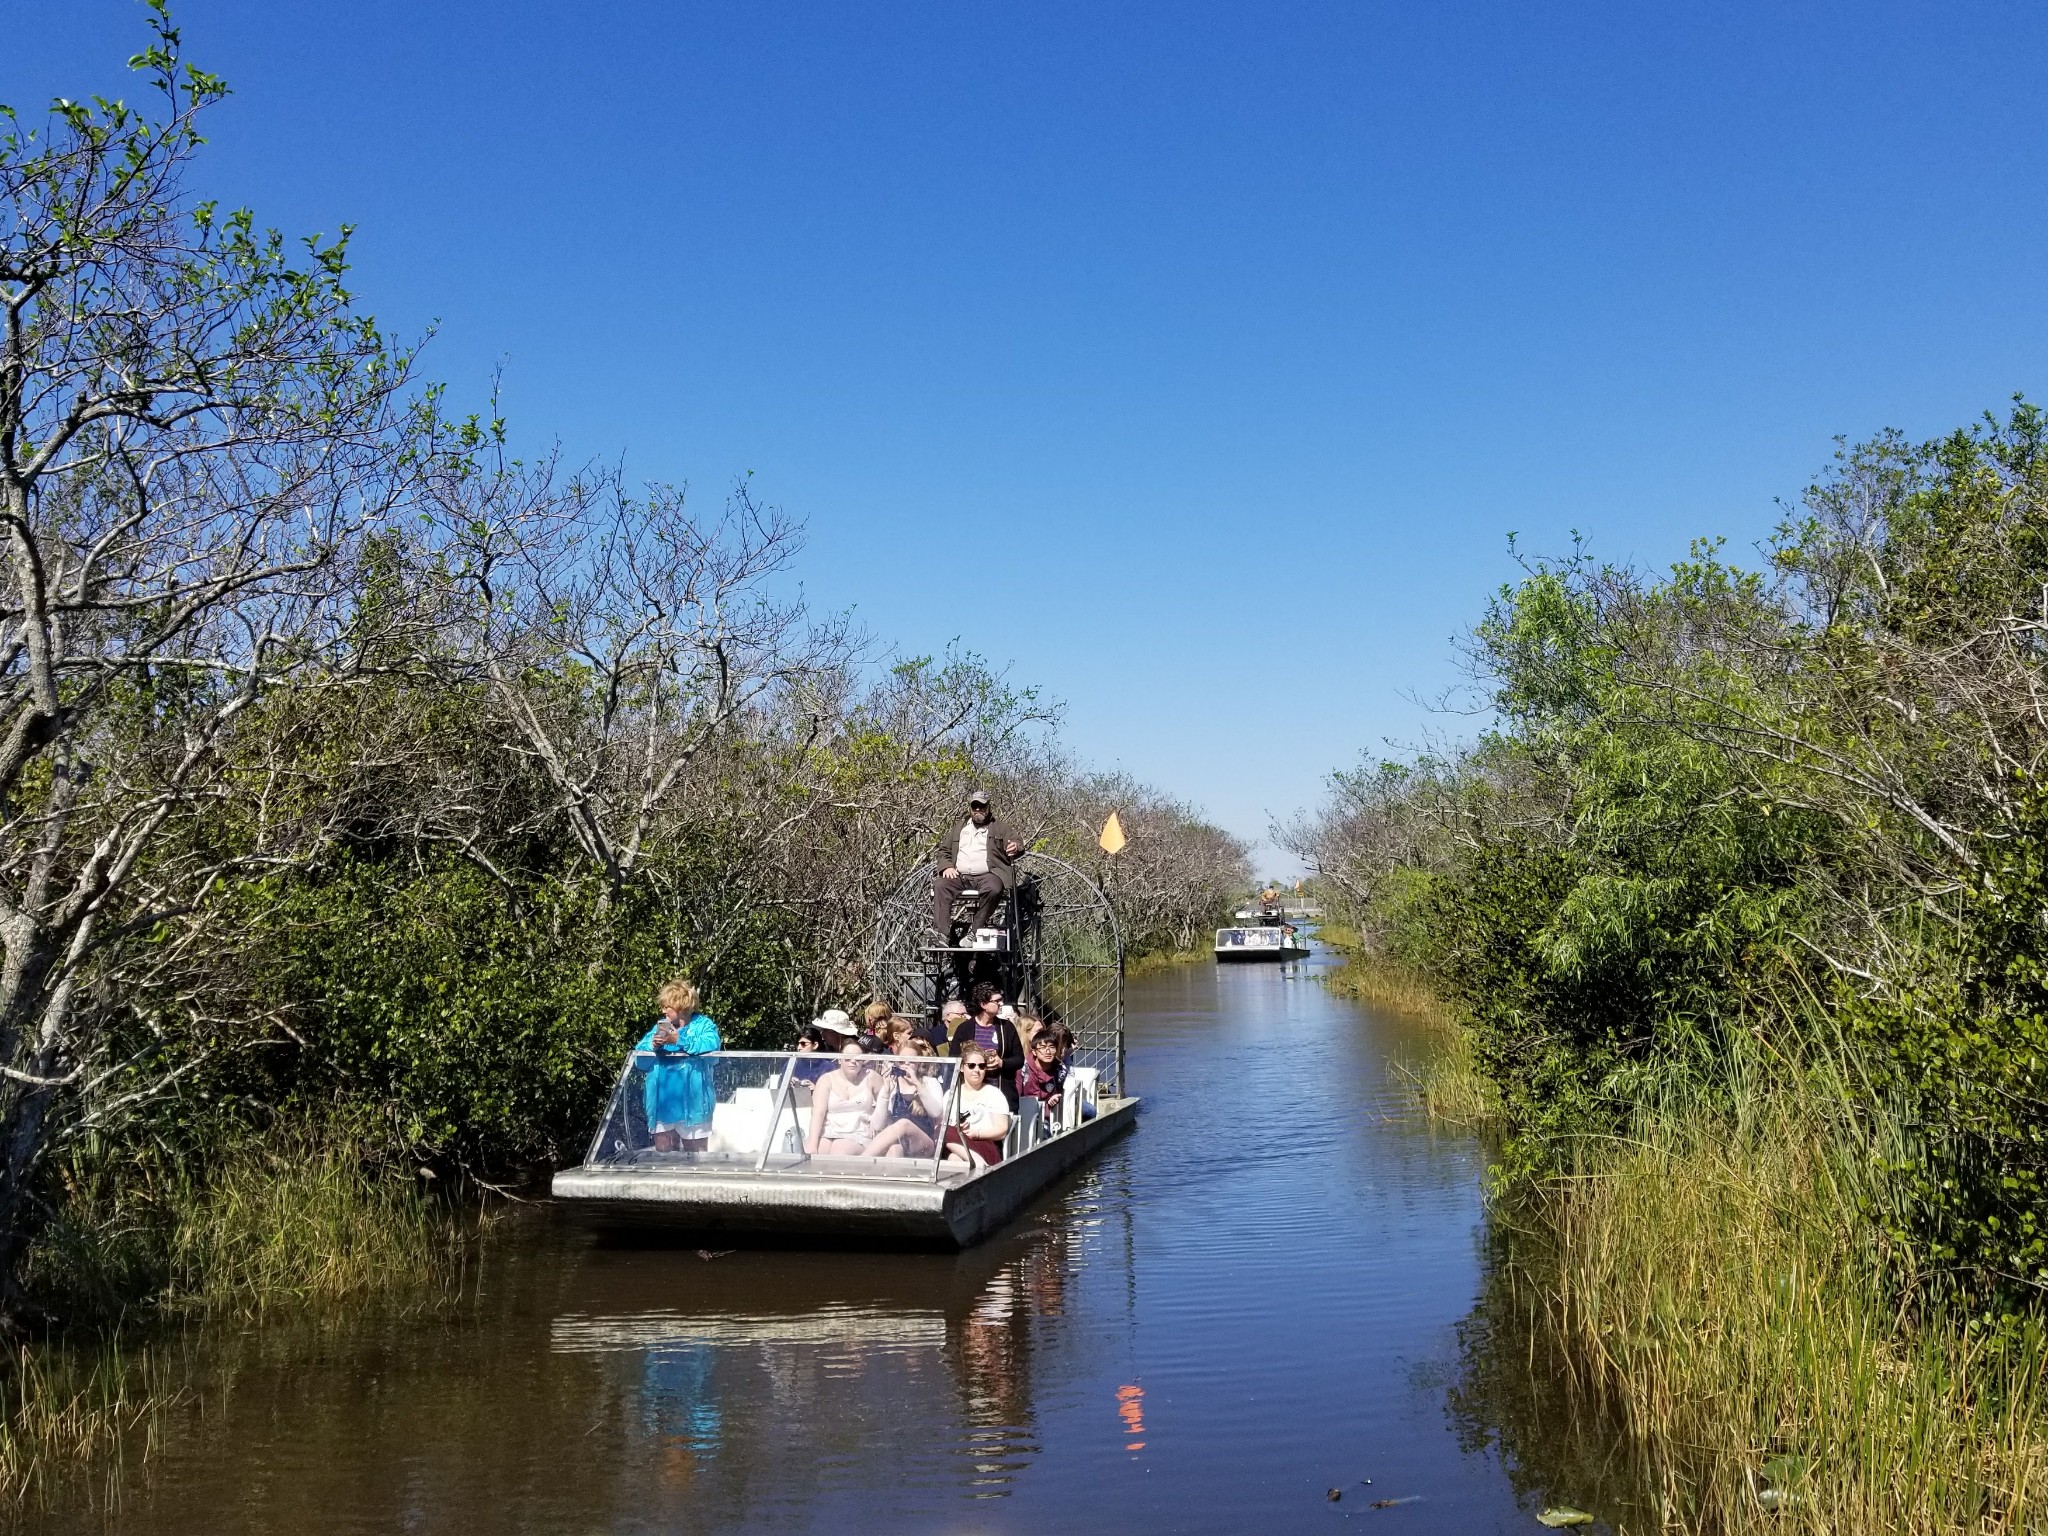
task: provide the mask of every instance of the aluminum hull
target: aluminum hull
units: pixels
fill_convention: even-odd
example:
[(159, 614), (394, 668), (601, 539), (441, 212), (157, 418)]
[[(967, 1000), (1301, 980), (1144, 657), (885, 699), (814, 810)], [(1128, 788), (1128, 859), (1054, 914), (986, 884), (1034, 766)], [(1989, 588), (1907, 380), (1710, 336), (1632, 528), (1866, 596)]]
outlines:
[(930, 1162), (904, 1160), (892, 1176), (862, 1176), (860, 1159), (832, 1159), (793, 1169), (603, 1167), (586, 1165), (554, 1175), (552, 1197), (581, 1221), (611, 1231), (780, 1234), (785, 1236), (894, 1241), (957, 1249), (974, 1246), (1006, 1223), (1037, 1195), (1111, 1139), (1134, 1127), (1139, 1100), (1102, 1100), (1097, 1117), (999, 1164), (971, 1174), (929, 1175)]
[(1243, 946), (1215, 949), (1215, 959), (1220, 963), (1275, 963), (1306, 958), (1310, 952), (1306, 946), (1270, 947)]

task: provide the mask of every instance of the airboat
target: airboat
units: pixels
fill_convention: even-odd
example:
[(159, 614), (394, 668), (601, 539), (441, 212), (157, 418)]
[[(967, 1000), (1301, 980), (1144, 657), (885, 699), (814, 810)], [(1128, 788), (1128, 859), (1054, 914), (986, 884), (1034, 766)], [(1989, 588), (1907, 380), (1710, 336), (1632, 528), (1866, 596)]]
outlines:
[[(606, 1230), (892, 1241), (958, 1249), (984, 1240), (1059, 1178), (1135, 1123), (1138, 1104), (1125, 1085), (1121, 943), (1113, 912), (1099, 887), (1081, 870), (1047, 854), (1025, 853), (996, 924), (942, 945), (930, 931), (930, 893), (940, 867), (927, 861), (903, 880), (879, 910), (868, 963), (872, 987), (935, 1025), (946, 1002), (986, 980), (1038, 1017), (1063, 1021), (1075, 1038), (1066, 1089), (1051, 1114), (1030, 1098), (1021, 1100), (998, 1161), (971, 1167), (935, 1148), (927, 1155), (836, 1157), (809, 1152), (814, 1081), (847, 1059), (784, 1051), (722, 1051), (687, 1058), (631, 1051), (584, 1162), (553, 1177), (553, 1197), (581, 1219)], [(931, 1130), (950, 1123), (962, 1088), (956, 1060), (940, 1057), (860, 1056), (861, 1071), (883, 1074), (892, 1095)], [(646, 1112), (656, 1074), (695, 1073), (694, 1095), (712, 1106), (708, 1133), (687, 1150), (660, 1147)]]
[(1215, 936), (1214, 949), (1215, 959), (1220, 963), (1281, 962), (1303, 959), (1310, 953), (1308, 945), (1289, 924), (1277, 920), (1271, 923), (1217, 929)]

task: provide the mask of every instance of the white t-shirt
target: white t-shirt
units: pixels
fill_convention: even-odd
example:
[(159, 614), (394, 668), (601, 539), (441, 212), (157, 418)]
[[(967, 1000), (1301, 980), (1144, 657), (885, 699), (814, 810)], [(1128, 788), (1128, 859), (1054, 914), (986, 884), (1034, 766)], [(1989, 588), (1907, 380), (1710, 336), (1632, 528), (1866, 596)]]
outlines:
[(1001, 1090), (993, 1084), (985, 1084), (979, 1088), (961, 1088), (958, 1100), (958, 1113), (967, 1119), (964, 1135), (996, 1141), (1003, 1139), (994, 1127), (1007, 1119), (1010, 1113), (1008, 1102)]
[(971, 820), (963, 827), (954, 866), (961, 875), (983, 875), (990, 872), (988, 849), (990, 825), (977, 826)]

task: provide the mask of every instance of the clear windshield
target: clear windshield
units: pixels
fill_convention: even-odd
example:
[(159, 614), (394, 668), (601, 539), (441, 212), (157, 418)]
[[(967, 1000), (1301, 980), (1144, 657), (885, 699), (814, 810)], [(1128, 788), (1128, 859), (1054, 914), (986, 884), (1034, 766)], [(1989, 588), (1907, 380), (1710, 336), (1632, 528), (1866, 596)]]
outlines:
[(888, 1173), (922, 1159), (928, 1167), (939, 1146), (940, 1130), (957, 1112), (954, 1100), (958, 1062), (943, 1057), (845, 1056), (793, 1052), (718, 1052), (699, 1056), (634, 1050), (629, 1056), (587, 1159), (587, 1165), (779, 1168), (816, 1161), (859, 1158)]
[(1280, 928), (1232, 928), (1218, 931), (1217, 941), (1220, 946), (1238, 948), (1276, 948), (1283, 947), (1284, 932)]

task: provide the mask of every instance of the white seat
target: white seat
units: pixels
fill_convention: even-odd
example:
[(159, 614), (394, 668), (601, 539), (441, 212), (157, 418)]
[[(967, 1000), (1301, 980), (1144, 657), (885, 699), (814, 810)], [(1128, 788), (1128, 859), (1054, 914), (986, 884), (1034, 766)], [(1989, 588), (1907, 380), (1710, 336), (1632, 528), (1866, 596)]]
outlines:
[(737, 1154), (758, 1153), (764, 1140), (773, 1103), (746, 1101), (718, 1104), (714, 1107), (709, 1151)]
[(1037, 1098), (1021, 1097), (1019, 1103), (1019, 1113), (1013, 1117), (1011, 1126), (1004, 1143), (1004, 1155), (1007, 1159), (1029, 1150), (1040, 1141), (1042, 1129), (1042, 1104)]
[(1062, 1097), (1060, 1130), (1073, 1130), (1088, 1115), (1092, 1115), (1098, 1104), (1098, 1085), (1099, 1069), (1092, 1067), (1075, 1067), (1069, 1069)]
[(709, 1151), (743, 1155), (757, 1154), (767, 1138), (769, 1123), (774, 1111), (776, 1094), (770, 1086), (755, 1085), (735, 1088), (730, 1101), (717, 1104), (714, 1109)]
[(778, 1118), (771, 1141), (775, 1152), (782, 1154), (795, 1154), (801, 1152), (808, 1135), (811, 1111), (808, 1106), (794, 1108), (785, 1107)]

